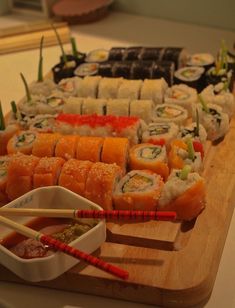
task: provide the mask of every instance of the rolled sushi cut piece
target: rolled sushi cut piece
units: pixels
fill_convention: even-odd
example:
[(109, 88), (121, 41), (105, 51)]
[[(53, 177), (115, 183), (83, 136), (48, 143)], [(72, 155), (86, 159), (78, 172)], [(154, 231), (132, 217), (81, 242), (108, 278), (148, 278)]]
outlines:
[(79, 77), (92, 76), (97, 74), (99, 69), (99, 64), (97, 63), (81, 63), (74, 71), (74, 75), (78, 76)]
[(9, 156), (0, 156), (0, 206), (1, 206), (5, 205), (8, 201), (8, 197), (6, 193), (6, 188), (8, 176), (8, 168), (11, 157)]
[(141, 80), (123, 80), (118, 90), (117, 98), (124, 98), (134, 100), (139, 99), (140, 95), (140, 91), (143, 84), (143, 81)]
[(58, 181), (61, 170), (65, 160), (59, 157), (44, 157), (39, 160), (39, 161), (34, 171), (33, 180), (33, 187), (35, 188), (49, 186), (53, 186), (58, 184)]
[(131, 115), (130, 114), (130, 99), (110, 99), (107, 101), (106, 110), (106, 115), (127, 116)]
[(157, 106), (157, 104), (161, 104), (163, 103), (163, 99), (166, 89), (167, 91), (168, 86), (166, 82), (163, 78), (159, 79), (155, 79), (151, 80), (145, 79), (142, 86), (141, 90), (140, 99), (148, 99), (153, 100), (153, 101)]
[(177, 135), (179, 131), (179, 127), (175, 123), (167, 122), (160, 122), (158, 123), (150, 123), (145, 131), (143, 132), (142, 137), (142, 142), (146, 143), (150, 143), (158, 145), (164, 145), (168, 148), (169, 148), (171, 141), (176, 138)]
[(82, 114), (85, 115), (90, 115), (94, 114), (99, 115), (105, 115), (106, 109), (107, 100), (103, 99), (101, 99), (87, 98), (83, 100), (82, 109)]
[(17, 124), (10, 124), (7, 126), (1, 126), (6, 128), (2, 129), (0, 129), (0, 156), (8, 154), (7, 153), (7, 145), (9, 141), (16, 133), (20, 131), (20, 126)]
[(76, 153), (77, 145), (79, 137), (74, 135), (69, 135), (65, 136), (61, 136), (56, 144), (55, 151), (55, 155), (56, 157), (60, 157), (66, 160), (68, 160), (76, 157)]
[(132, 170), (123, 177), (116, 186), (113, 196), (114, 206), (116, 210), (144, 210), (155, 211), (157, 208), (160, 195), (163, 188), (164, 183), (161, 176), (149, 170)]
[(188, 54), (185, 48), (179, 47), (168, 47), (164, 49), (164, 52), (162, 58), (163, 61), (173, 61), (175, 65), (175, 68), (178, 69), (185, 66), (186, 62), (187, 62)]
[(206, 192), (205, 185), (205, 181), (198, 173), (194, 172), (187, 173), (187, 165), (184, 170), (173, 170), (163, 188), (160, 196), (158, 209), (162, 211), (176, 211), (178, 220), (185, 220), (189, 221), (197, 217), (205, 207), (205, 198)]
[(180, 106), (186, 109), (190, 117), (192, 114), (192, 106), (197, 103), (198, 98), (197, 97), (197, 92), (195, 89), (188, 86), (184, 84), (180, 84), (178, 85), (174, 85), (170, 88), (167, 89), (164, 96), (164, 102), (168, 104), (175, 104)]
[(84, 99), (85, 98), (82, 98), (70, 96), (66, 101), (64, 105), (63, 106), (62, 112), (64, 113), (73, 114), (82, 114), (82, 106)]
[(113, 99), (117, 98), (118, 91), (120, 86), (123, 81), (123, 78), (109, 78), (106, 77), (102, 78), (99, 84), (98, 97), (98, 98)]
[(189, 66), (196, 66), (203, 67), (205, 70), (206, 71), (211, 68), (214, 64), (215, 63), (215, 59), (213, 55), (209, 53), (196, 53), (191, 55), (190, 55), (187, 61), (186, 65)]
[(53, 80), (49, 79), (45, 79), (45, 80), (38, 82), (33, 82), (30, 86), (30, 92), (32, 95), (41, 96), (45, 97), (51, 95), (54, 90), (56, 90), (56, 85)]
[(55, 116), (57, 115), (44, 114), (42, 115), (37, 115), (33, 118), (28, 118), (27, 123), (28, 127), (30, 131), (35, 131), (41, 133), (50, 133), (54, 131), (55, 120)]
[(145, 47), (141, 50), (140, 57), (139, 55), (140, 60), (150, 60), (161, 61), (164, 53), (164, 48), (160, 47)]
[(52, 96), (47, 97), (45, 101), (41, 101), (37, 106), (37, 110), (39, 114), (56, 114), (61, 112), (65, 103), (65, 99), (61, 93), (57, 92), (51, 95)]
[(151, 100), (132, 100), (130, 103), (130, 116), (135, 116), (141, 118), (147, 124), (149, 124), (150, 123), (152, 119), (153, 105), (153, 101)]
[(138, 60), (140, 59), (140, 55), (143, 48), (144, 47), (138, 46), (135, 46), (127, 48), (126, 49), (124, 52), (122, 61), (123, 60), (127, 60), (131, 61)]
[(123, 56), (125, 52), (126, 48), (124, 47), (112, 47), (109, 52), (109, 56), (108, 60), (111, 61), (119, 61), (123, 60)]
[(93, 50), (88, 53), (85, 59), (86, 62), (103, 62), (108, 60), (109, 55), (109, 51), (105, 49), (95, 49), (97, 50)]
[(177, 84), (181, 84), (183, 83), (189, 86), (190, 87), (197, 89), (197, 91), (201, 91), (204, 88), (205, 84), (204, 77), (205, 69), (202, 67), (195, 66), (191, 66), (189, 67), (184, 67), (177, 70), (174, 74), (174, 83)]
[(171, 148), (168, 155), (168, 160), (170, 169), (183, 169), (185, 165), (189, 165), (191, 169), (192, 172), (201, 172), (203, 168), (203, 153), (204, 155), (202, 143), (200, 149), (199, 150), (198, 144), (199, 142), (194, 143), (189, 137), (185, 142), (182, 140), (176, 139), (171, 142)]
[(164, 103), (166, 104), (161, 104), (156, 106), (153, 113), (153, 121), (156, 122), (174, 122), (175, 124), (182, 125), (185, 123), (188, 117), (188, 113), (186, 109), (182, 107), (175, 104), (168, 104)]
[(130, 79), (142, 79), (140, 80), (148, 79), (152, 79), (152, 75), (154, 64), (154, 62), (152, 61), (134, 61), (132, 64), (130, 75)]
[(158, 174), (162, 177), (165, 182), (169, 174), (169, 169), (167, 163), (167, 157), (166, 150), (165, 146), (156, 145), (148, 143), (144, 143), (137, 145), (133, 146), (130, 150), (129, 165), (131, 170), (150, 170)]
[(15, 154), (19, 152), (25, 154), (31, 154), (32, 152), (33, 145), (35, 141), (37, 136), (37, 132), (35, 131), (31, 131), (27, 130), (29, 131), (21, 131), (15, 134), (8, 142), (7, 146), (7, 150), (8, 154)]
[(101, 162), (111, 164), (116, 163), (121, 169), (123, 174), (127, 173), (126, 172), (127, 164), (128, 160), (129, 144), (129, 140), (126, 138), (119, 138), (115, 137), (115, 138), (110, 137), (106, 137), (104, 140), (102, 152), (101, 157)]
[(227, 114), (231, 120), (235, 110), (235, 99), (233, 93), (230, 92), (227, 87), (225, 83), (220, 83), (216, 85), (210, 85), (205, 88), (201, 93), (202, 98), (208, 103), (215, 104), (221, 107), (223, 112)]
[(162, 62), (156, 61), (158, 62), (154, 62), (152, 69), (152, 74), (151, 78), (154, 79), (164, 78), (168, 85), (171, 86), (173, 83), (174, 76), (175, 66), (174, 62), (170, 61), (160, 61)]
[(39, 158), (32, 155), (27, 155), (21, 153), (13, 155), (10, 161), (8, 169), (8, 176), (6, 190), (9, 200), (13, 200), (32, 190), (33, 188), (33, 176), (35, 168), (39, 161)]
[(76, 96), (78, 96), (78, 94), (82, 85), (82, 79), (76, 76), (76, 77), (69, 78), (63, 79), (59, 82), (58, 86), (58, 90), (62, 92), (65, 97)]
[(96, 203), (101, 206), (105, 210), (113, 210), (113, 201), (112, 203), (113, 192), (115, 188), (116, 183), (120, 180), (122, 172), (121, 168), (115, 164), (107, 164), (100, 162), (96, 162), (98, 163), (93, 164), (88, 174), (85, 191), (85, 197), (91, 201)]
[[(223, 112), (221, 107), (217, 105), (213, 104), (206, 104), (206, 107), (200, 104), (201, 105), (198, 104), (196, 108), (197, 108), (199, 115), (200, 123), (203, 125), (207, 132), (207, 138), (212, 141), (215, 141), (221, 138), (226, 134), (229, 129), (229, 118), (227, 114)], [(193, 114), (193, 119), (195, 119), (195, 116), (196, 110)]]
[(207, 134), (206, 130), (203, 125), (196, 122), (193, 122), (185, 126), (181, 126), (178, 134), (177, 139), (181, 139), (185, 141), (190, 137), (193, 141), (199, 141), (203, 144), (205, 144), (207, 138)]
[(78, 92), (77, 96), (80, 97), (86, 97), (97, 98), (98, 92), (98, 87), (100, 82), (102, 78), (99, 76), (87, 76), (82, 80), (82, 84), (80, 89)]
[(100, 162), (101, 160), (101, 154), (104, 141), (104, 138), (100, 137), (82, 136), (78, 139), (77, 143), (76, 152), (76, 159), (81, 160), (88, 160), (92, 162)]
[(119, 62), (115, 62), (113, 65), (113, 68), (112, 73), (113, 73), (112, 77), (119, 78), (117, 77), (122, 77), (128, 79), (132, 78), (131, 77), (131, 73), (132, 63), (129, 61), (123, 61)]
[(60, 137), (60, 135), (59, 134), (47, 133), (40, 133), (39, 135), (38, 133), (36, 140), (35, 140), (33, 145), (32, 154), (38, 157), (54, 157), (56, 145)]
[(64, 187), (82, 196), (84, 196), (85, 192), (85, 187), (88, 175), (89, 172), (93, 163), (89, 161), (82, 161), (75, 159), (71, 159), (67, 161), (66, 161), (63, 166), (60, 174), (59, 181), (59, 185)]
[(113, 71), (113, 67), (114, 63), (113, 61), (106, 61), (108, 62), (99, 63), (98, 68), (97, 75), (104, 77), (114, 77)]

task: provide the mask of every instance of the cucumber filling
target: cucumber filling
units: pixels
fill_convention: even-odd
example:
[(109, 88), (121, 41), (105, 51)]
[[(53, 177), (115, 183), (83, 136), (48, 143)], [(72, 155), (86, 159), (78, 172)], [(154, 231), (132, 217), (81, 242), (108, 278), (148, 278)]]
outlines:
[(153, 181), (152, 179), (140, 174), (136, 174), (132, 176), (131, 176), (127, 182), (123, 184), (122, 189), (122, 191), (123, 193), (140, 191), (144, 191), (153, 186)]

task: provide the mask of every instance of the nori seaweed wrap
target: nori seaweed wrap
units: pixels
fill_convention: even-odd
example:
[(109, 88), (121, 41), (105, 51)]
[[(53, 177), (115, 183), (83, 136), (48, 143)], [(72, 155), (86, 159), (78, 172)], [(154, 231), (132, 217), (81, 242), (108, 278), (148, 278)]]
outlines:
[(167, 47), (166, 49), (165, 47), (164, 53), (162, 59), (162, 60), (169, 61), (173, 61), (175, 64), (175, 68), (177, 69), (185, 65), (187, 59), (186, 54), (186, 52), (184, 48), (180, 47)]
[(131, 70), (131, 79), (152, 79), (152, 74), (154, 63), (153, 61), (137, 61), (133, 62)]
[(112, 61), (109, 61), (105, 62), (99, 63), (99, 67), (98, 70), (97, 75), (99, 75), (103, 77), (113, 77), (113, 68), (114, 62)]
[(163, 56), (164, 48), (160, 47), (145, 47), (147, 48), (143, 48), (140, 55), (140, 59), (143, 60), (150, 60), (161, 61)]
[(125, 61), (121, 62), (115, 62), (114, 66), (113, 67), (113, 77), (123, 77), (127, 79), (130, 79), (131, 77), (131, 72), (132, 62), (130, 61)]
[(154, 63), (152, 71), (152, 79), (157, 79), (163, 77), (170, 86), (173, 84), (174, 73), (174, 69), (175, 67), (174, 62), (168, 61), (163, 61), (159, 62), (154, 62)]
[(143, 48), (144, 47), (128, 47), (130, 48), (126, 48), (126, 49), (123, 56), (123, 60), (131, 60), (129, 61), (139, 60), (140, 54)]
[(126, 49), (125, 47), (113, 47), (109, 52), (109, 56), (108, 60), (111, 61), (121, 61), (123, 60), (123, 56)]

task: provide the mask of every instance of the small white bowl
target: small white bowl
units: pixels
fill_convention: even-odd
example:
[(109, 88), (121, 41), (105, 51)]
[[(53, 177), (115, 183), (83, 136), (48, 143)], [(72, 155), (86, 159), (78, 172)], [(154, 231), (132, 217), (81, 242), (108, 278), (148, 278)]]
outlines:
[[(25, 280), (36, 282), (54, 279), (72, 267), (80, 261), (61, 252), (56, 252), (48, 257), (29, 259), (24, 259), (17, 256), (0, 244), (0, 263), (2, 264), (17, 275)], [(53, 187), (38, 188), (7, 204), (3, 207), (16, 208), (39, 208), (72, 209), (92, 209), (103, 210), (98, 205), (64, 188), (57, 186), (51, 186)], [(106, 226), (104, 220), (99, 220), (98, 224), (80, 237), (68, 244), (78, 249), (87, 253), (91, 253), (100, 247), (100, 245), (106, 240)], [(0, 225), (0, 240), (6, 237), (12, 233), (13, 230)], [(24, 224), (32, 220), (35, 217), (13, 217), (7, 216), (11, 219), (19, 223)]]

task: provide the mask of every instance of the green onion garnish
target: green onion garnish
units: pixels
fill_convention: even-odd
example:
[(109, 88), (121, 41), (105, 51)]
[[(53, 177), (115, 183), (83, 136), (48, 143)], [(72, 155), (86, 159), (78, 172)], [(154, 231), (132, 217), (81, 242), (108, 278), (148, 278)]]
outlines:
[(195, 153), (193, 145), (191, 138), (188, 138), (186, 141), (186, 143), (188, 147), (188, 155), (189, 159), (194, 160), (195, 156)]
[(1, 100), (0, 102), (0, 130), (5, 130), (5, 123), (2, 109)]
[(44, 36), (42, 36), (40, 42), (40, 50), (39, 57), (38, 72), (38, 77), (37, 81), (40, 82), (44, 81), (43, 80), (43, 59), (42, 52), (43, 46)]
[(199, 116), (198, 109), (196, 109), (196, 125), (195, 136), (198, 136), (199, 138)]
[(72, 49), (72, 53), (74, 57), (77, 57), (78, 51), (77, 50), (76, 41), (74, 37), (71, 37), (70, 42), (71, 40)]
[(57, 30), (53, 23), (51, 25), (56, 35), (60, 48), (61, 48), (62, 56), (64, 63), (66, 64), (68, 61), (66, 54), (64, 50), (63, 45)]
[(17, 118), (17, 107), (15, 101), (11, 101), (11, 103), (12, 113), (13, 113), (15, 118)]
[(186, 180), (188, 178), (188, 174), (189, 174), (191, 170), (191, 166), (187, 165), (185, 165), (181, 171), (179, 175), (179, 178), (182, 180)]
[(21, 72), (20, 75), (24, 84), (26, 95), (28, 103), (29, 102), (32, 100), (29, 89), (28, 85), (24, 76)]
[(198, 97), (200, 102), (202, 106), (204, 111), (207, 113), (209, 113), (209, 109), (206, 103), (200, 94), (198, 94)]

